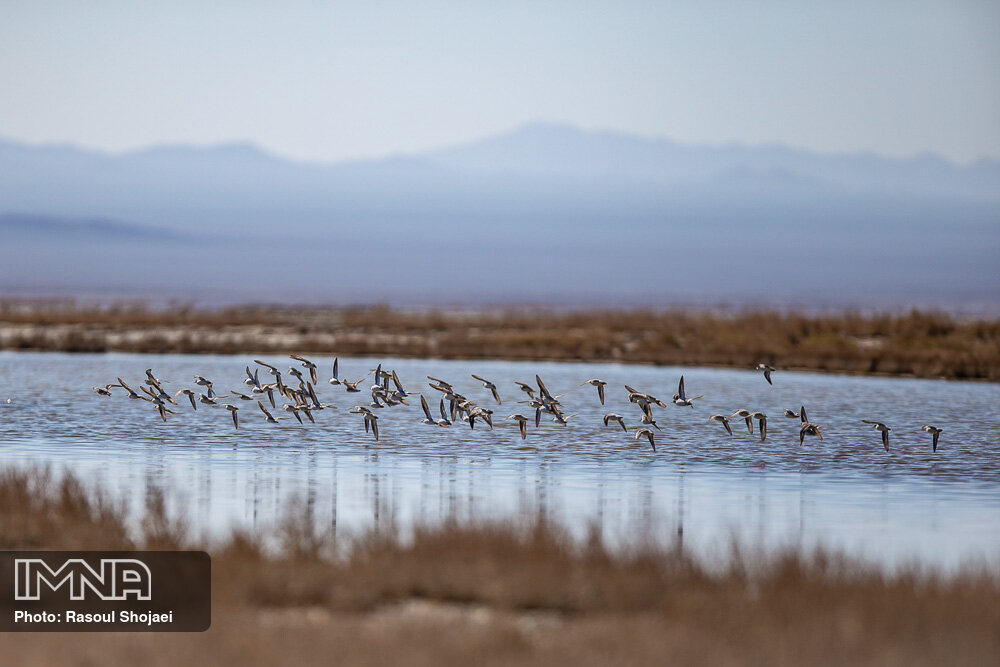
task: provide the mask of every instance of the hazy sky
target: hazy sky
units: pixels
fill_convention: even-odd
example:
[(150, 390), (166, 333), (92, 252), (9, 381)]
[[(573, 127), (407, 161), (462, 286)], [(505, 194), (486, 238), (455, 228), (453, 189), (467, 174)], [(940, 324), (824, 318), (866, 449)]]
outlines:
[(486, 136), (534, 120), (566, 121), (586, 128), (608, 128), (696, 143), (778, 143), (827, 151), (867, 150), (896, 156), (932, 151), (962, 162), (981, 156), (1000, 157), (1000, 1), (983, 1), (661, 2), (443, 2), (197, 1), (147, 2), (0, 0), (0, 137), (33, 142), (68, 142), (115, 151), (162, 143), (212, 143), (246, 139), (287, 157), (327, 161), (423, 150)]

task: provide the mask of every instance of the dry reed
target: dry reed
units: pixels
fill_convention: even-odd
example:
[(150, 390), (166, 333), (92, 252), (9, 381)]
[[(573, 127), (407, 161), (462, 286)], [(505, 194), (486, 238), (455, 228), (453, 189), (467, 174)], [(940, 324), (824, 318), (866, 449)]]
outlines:
[(942, 313), (861, 314), (853, 311), (819, 315), (772, 311), (703, 311), (599, 310), (560, 312), (547, 310), (442, 311), (401, 311), (385, 307), (327, 308), (287, 308), (268, 306), (246, 306), (209, 310), (180, 305), (158, 310), (140, 305), (78, 306), (70, 302), (0, 301), (0, 349), (88, 352), (118, 351), (160, 353), (303, 353), (438, 358), (593, 361), (670, 365), (751, 367), (760, 361), (783, 368), (835, 372), (1000, 381), (1000, 319), (961, 319)]
[[(682, 550), (640, 544), (628, 549), (609, 551), (596, 537), (579, 543), (557, 528), (531, 519), (519, 524), (448, 525), (419, 529), (410, 541), (393, 534), (369, 533), (340, 544), (315, 529), (292, 505), (279, 551), (263, 547), (262, 537), (239, 534), (209, 548), (213, 561), (213, 626), (204, 634), (0, 634), (0, 653), (8, 664), (125, 664), (166, 665), (189, 663), (250, 666), (261, 664), (570, 664), (823, 665), (868, 664), (888, 665), (995, 664), (1000, 651), (1000, 575), (995, 568), (968, 568), (947, 576), (915, 569), (890, 573), (830, 554), (788, 552), (764, 559), (735, 552), (722, 566), (707, 567)], [(0, 472), (0, 549), (202, 547), (187, 538), (182, 525), (165, 517), (162, 502), (153, 497), (136, 536), (126, 528), (125, 510), (70, 478), (56, 481), (44, 471)]]

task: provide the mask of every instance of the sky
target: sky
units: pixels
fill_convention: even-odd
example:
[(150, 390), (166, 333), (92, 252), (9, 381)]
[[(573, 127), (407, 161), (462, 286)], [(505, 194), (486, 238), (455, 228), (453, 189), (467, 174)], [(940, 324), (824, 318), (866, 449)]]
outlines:
[(322, 2), (317, 0), (136, 3), (107, 0), (0, 0), (0, 137), (32, 143), (65, 143), (116, 152), (163, 144), (213, 144), (245, 140), (290, 159), (327, 162), (425, 151), (483, 138), (534, 121), (566, 122), (588, 129), (609, 129), (697, 144), (779, 144), (826, 152), (867, 152), (902, 157), (931, 152), (960, 163), (1000, 155), (1000, 6), (995, 0), (696, 2)]

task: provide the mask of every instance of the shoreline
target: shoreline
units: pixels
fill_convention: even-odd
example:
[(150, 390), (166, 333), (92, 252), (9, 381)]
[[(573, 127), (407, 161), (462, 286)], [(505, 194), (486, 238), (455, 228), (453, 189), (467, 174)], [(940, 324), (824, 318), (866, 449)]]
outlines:
[(1000, 382), (1000, 320), (962, 320), (940, 313), (806, 315), (773, 311), (724, 312), (681, 310), (652, 312), (644, 310), (566, 312), (531, 310), (503, 310), (476, 312), (404, 311), (377, 306), (361, 308), (292, 308), (249, 306), (212, 310), (181, 308), (155, 309), (132, 306), (100, 307), (0, 301), (0, 350), (212, 354), (285, 354), (289, 352), (335, 356), (391, 356), (403, 358), (619, 363), (646, 365), (753, 369), (761, 361), (782, 370), (875, 376)]

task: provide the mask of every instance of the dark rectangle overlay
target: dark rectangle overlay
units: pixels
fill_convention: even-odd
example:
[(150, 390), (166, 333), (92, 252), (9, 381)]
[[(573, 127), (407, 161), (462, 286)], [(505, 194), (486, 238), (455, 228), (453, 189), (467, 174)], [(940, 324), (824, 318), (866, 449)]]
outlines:
[(204, 551), (0, 551), (0, 631), (46, 632), (51, 631), (122, 632), (198, 632), (207, 630), (211, 623), (211, 559)]

